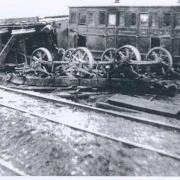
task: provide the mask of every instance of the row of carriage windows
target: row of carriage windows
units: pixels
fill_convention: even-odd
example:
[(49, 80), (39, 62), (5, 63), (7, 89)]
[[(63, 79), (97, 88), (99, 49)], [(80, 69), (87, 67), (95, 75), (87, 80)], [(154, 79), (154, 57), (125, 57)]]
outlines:
[[(99, 12), (99, 14), (98, 21), (99, 25), (104, 25), (108, 24), (110, 26), (121, 26), (132, 27), (137, 25), (137, 19), (139, 16), (139, 26), (146, 27), (157, 27), (161, 18), (162, 26), (166, 27), (171, 26), (172, 22), (173, 19), (171, 14), (169, 13), (165, 13), (164, 12), (163, 17), (159, 17), (158, 14), (158, 13), (151, 14), (151, 15), (147, 13), (142, 13), (137, 15), (136, 13), (122, 13), (124, 12), (116, 13), (109, 13), (106, 21), (106, 13), (102, 11), (103, 12)], [(72, 12), (70, 16), (70, 23), (75, 24), (84, 25), (88, 24), (89, 25), (95, 25), (95, 13), (93, 12), (87, 12), (89, 13), (84, 12), (80, 12), (78, 18), (78, 23), (76, 13)], [(180, 13), (174, 15), (174, 26), (180, 26)]]

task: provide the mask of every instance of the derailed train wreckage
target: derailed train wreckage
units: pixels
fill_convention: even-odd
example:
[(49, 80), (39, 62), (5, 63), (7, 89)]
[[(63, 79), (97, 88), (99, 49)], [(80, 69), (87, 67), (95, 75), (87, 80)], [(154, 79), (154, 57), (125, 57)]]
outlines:
[[(170, 95), (174, 95), (179, 86), (180, 74), (178, 60), (178, 54), (177, 45), (179, 41), (178, 27), (180, 23), (179, 19), (180, 13), (180, 8), (171, 6), (169, 7), (156, 7), (152, 6), (148, 7), (142, 6), (138, 7), (122, 6), (118, 4), (113, 6), (103, 6), (97, 7), (93, 6), (83, 7), (70, 7), (70, 18), (69, 23), (66, 18), (64, 30), (61, 23), (54, 21), (50, 24), (35, 18), (17, 19), (9, 20), (1, 22), (1, 27), (0, 31), (1, 37), (1, 49), (0, 56), (1, 70), (6, 72), (6, 80), (12, 83), (14, 79), (21, 78), (20, 84), (43, 86), (66, 86), (70, 85), (77, 86), (86, 86), (100, 88), (106, 88), (119, 90), (121, 88), (143, 90), (166, 92)], [(58, 42), (63, 42), (68, 45), (62, 45)], [(62, 47), (67, 48), (66, 52)]]

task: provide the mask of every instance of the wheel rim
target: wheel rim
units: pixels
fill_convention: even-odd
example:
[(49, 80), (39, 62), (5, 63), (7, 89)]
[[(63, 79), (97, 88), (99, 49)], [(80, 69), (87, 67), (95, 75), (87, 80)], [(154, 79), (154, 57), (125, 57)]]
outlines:
[(33, 67), (37, 67), (39, 65), (42, 67), (40, 68), (47, 70), (49, 73), (51, 70), (50, 66), (46, 65), (44, 65), (40, 62), (43, 61), (48, 61), (52, 62), (53, 60), (52, 56), (49, 50), (45, 48), (39, 48), (34, 51), (33, 52), (30, 59), (30, 65)]
[(156, 61), (156, 60), (160, 62), (159, 64), (152, 66), (148, 66), (146, 69), (147, 72), (150, 73), (157, 74), (162, 75), (160, 74), (165, 75), (167, 70), (173, 66), (173, 59), (169, 51), (164, 48), (160, 47), (154, 47), (156, 48), (152, 48), (148, 53), (146, 57), (146, 60), (149, 61)]
[(77, 48), (74, 52), (73, 51), (70, 59), (69, 68), (66, 70), (69, 72), (74, 75), (82, 77), (89, 76), (91, 76), (91, 72), (94, 65), (94, 59), (91, 53), (87, 48), (83, 47), (81, 47)]
[(116, 48), (110, 48), (106, 50), (105, 50), (102, 55), (101, 58), (101, 62), (110, 62), (111, 64), (104, 65), (100, 64), (97, 64), (96, 69), (98, 76), (105, 77), (107, 77), (110, 71), (113, 67), (115, 63), (116, 58), (116, 54), (117, 50)]
[[(141, 61), (141, 55), (139, 51), (136, 47), (130, 45), (126, 45), (122, 47), (117, 50), (116, 59), (116, 64), (129, 64), (131, 60), (132, 61)], [(130, 67), (128, 68), (130, 68), (137, 73), (139, 73), (140, 69), (141, 68), (137, 65), (129, 65)]]
[(146, 60), (149, 61), (155, 61), (157, 59), (159, 60), (164, 64), (169, 67), (172, 67), (173, 65), (173, 60), (171, 55), (169, 51), (164, 48), (160, 47), (154, 47), (156, 48), (152, 48), (148, 53), (146, 57)]
[(40, 61), (44, 60), (45, 61), (52, 61), (52, 59), (53, 59), (51, 54), (49, 50), (45, 48), (39, 48), (34, 51), (33, 52), (31, 56), (31, 62), (40, 60)]

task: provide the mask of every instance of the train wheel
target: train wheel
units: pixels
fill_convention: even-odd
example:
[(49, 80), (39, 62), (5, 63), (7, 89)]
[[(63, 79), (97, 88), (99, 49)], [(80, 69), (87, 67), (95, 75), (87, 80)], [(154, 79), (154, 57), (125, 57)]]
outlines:
[(108, 77), (108, 75), (110, 71), (112, 68), (112, 66), (114, 66), (116, 58), (116, 54), (117, 50), (116, 48), (110, 48), (106, 50), (105, 50), (102, 55), (101, 57), (101, 61), (99, 62), (107, 62), (107, 65), (106, 63), (104, 64), (98, 63), (96, 67), (96, 71), (98, 75), (98, 76), (103, 77)]
[(33, 52), (30, 59), (30, 65), (34, 68), (36, 69), (41, 67), (44, 70), (50, 73), (51, 71), (51, 65), (41, 63), (43, 62), (41, 61), (47, 61), (52, 62), (53, 60), (53, 58), (49, 50), (43, 47), (39, 48), (34, 51)]
[(31, 63), (35, 61), (39, 61), (37, 62), (44, 61), (52, 61), (52, 59), (53, 59), (51, 54), (49, 50), (45, 48), (41, 47), (43, 48), (39, 48), (34, 51), (33, 52), (31, 56)]
[(152, 61), (157, 60), (157, 59), (161, 61), (161, 63), (165, 65), (165, 66), (172, 67), (173, 65), (173, 59), (169, 51), (164, 48), (160, 47), (154, 47), (156, 48), (152, 48), (148, 53), (146, 57), (147, 62), (148, 61)]
[(67, 64), (63, 63), (65, 64), (60, 65), (57, 67), (55, 69), (56, 74), (61, 74), (62, 75), (66, 74), (68, 67), (69, 69), (69, 64), (71, 59), (72, 53), (77, 49), (73, 48), (69, 48), (71, 49), (66, 50), (63, 55), (62, 57), (62, 61), (65, 62), (67, 62)]
[(73, 52), (72, 52), (69, 65), (69, 68), (66, 70), (73, 75), (80, 77), (91, 77), (92, 75), (92, 71), (94, 64), (94, 59), (91, 52), (88, 49), (84, 47), (79, 47)]
[[(139, 51), (136, 47), (130, 45), (126, 45), (122, 47), (117, 50), (116, 59), (116, 63), (118, 67), (120, 63), (120, 65), (121, 65), (130, 63), (130, 61), (141, 61), (141, 55)], [(138, 65), (130, 65), (130, 67), (128, 67), (137, 73), (139, 73), (141, 69), (140, 68)]]
[(116, 53), (117, 49), (115, 48), (110, 48), (106, 50), (105, 50), (102, 55), (101, 57), (101, 61), (114, 61), (116, 57)]
[(137, 61), (141, 61), (141, 55), (137, 48), (133, 46), (129, 45), (126, 45), (118, 49), (117, 54), (117, 59), (118, 61), (122, 61), (123, 62), (132, 60)]
[(149, 67), (148, 71), (150, 71), (152, 73), (161, 74), (165, 75), (168, 70), (173, 66), (173, 59), (169, 51), (164, 48), (160, 47), (154, 47), (156, 48), (152, 48), (148, 53), (146, 57), (146, 60), (149, 61), (154, 61), (159, 60), (160, 62), (160, 64), (155, 65), (151, 67)]

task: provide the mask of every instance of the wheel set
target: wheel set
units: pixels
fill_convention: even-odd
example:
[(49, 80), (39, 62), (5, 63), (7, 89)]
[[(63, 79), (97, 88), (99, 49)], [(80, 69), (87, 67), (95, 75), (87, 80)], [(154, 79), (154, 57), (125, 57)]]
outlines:
[(58, 61), (54, 61), (52, 56), (48, 49), (44, 48), (39, 48), (32, 53), (30, 60), (30, 66), (34, 67), (38, 65), (45, 71), (51, 73), (62, 72), (59, 74), (71, 75), (71, 76), (84, 78), (85, 77), (91, 78), (95, 76), (107, 78), (110, 74), (112, 77), (114, 72), (118, 72), (118, 74), (122, 74), (121, 69), (128, 68), (137, 73), (142, 74), (165, 75), (168, 71), (173, 65), (173, 59), (169, 51), (164, 48), (160, 47), (156, 47), (151, 49), (147, 54), (145, 60), (141, 60), (141, 55), (137, 48), (130, 45), (126, 45), (118, 49), (114, 48), (110, 48), (104, 51), (99, 61), (95, 61), (92, 54), (90, 50), (85, 47), (71, 48), (67, 50), (62, 50), (62, 59)]

